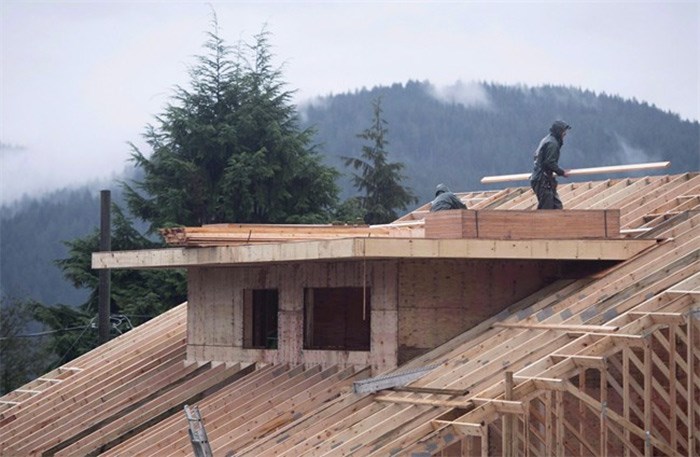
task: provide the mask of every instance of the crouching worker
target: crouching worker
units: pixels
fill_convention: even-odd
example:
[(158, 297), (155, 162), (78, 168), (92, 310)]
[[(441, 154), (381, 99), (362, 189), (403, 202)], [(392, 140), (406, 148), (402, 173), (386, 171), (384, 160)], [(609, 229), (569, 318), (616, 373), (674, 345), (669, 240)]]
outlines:
[(454, 193), (453, 194), (445, 184), (439, 184), (436, 188), (436, 198), (431, 203), (431, 207), (430, 211), (432, 212), (444, 210), (459, 209), (467, 209), (466, 205), (459, 200)]

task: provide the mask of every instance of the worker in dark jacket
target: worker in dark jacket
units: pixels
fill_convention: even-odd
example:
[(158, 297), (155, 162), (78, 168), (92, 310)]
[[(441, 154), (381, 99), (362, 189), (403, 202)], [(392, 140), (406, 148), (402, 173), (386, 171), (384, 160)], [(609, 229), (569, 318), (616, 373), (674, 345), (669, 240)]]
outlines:
[(453, 194), (445, 184), (439, 184), (436, 188), (436, 197), (431, 203), (431, 212), (454, 209), (467, 209), (466, 205), (459, 200), (454, 193)]
[(566, 123), (560, 120), (556, 120), (550, 128), (550, 133), (541, 140), (534, 154), (534, 165), (532, 174), (530, 178), (531, 186), (537, 197), (538, 201), (538, 209), (563, 209), (563, 205), (557, 193), (557, 183), (555, 175), (567, 177), (569, 173), (559, 166), (560, 150), (563, 144), (564, 138), (571, 127)]

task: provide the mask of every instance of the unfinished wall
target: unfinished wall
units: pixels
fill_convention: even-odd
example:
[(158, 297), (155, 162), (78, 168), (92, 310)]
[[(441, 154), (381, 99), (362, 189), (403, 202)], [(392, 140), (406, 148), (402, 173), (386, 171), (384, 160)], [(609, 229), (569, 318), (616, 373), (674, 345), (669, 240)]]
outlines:
[[(311, 262), (250, 267), (192, 268), (188, 274), (188, 360), (251, 361), (302, 363), (372, 365), (374, 373), (396, 367), (397, 330), (396, 261), (374, 261), (370, 262)], [(368, 287), (371, 293), (370, 328), (371, 351), (304, 350), (304, 289), (316, 287)], [(278, 321), (278, 349), (244, 349), (244, 292), (251, 289), (278, 289), (279, 310)]]
[(509, 305), (533, 293), (562, 275), (562, 270), (568, 270), (564, 264), (550, 261), (468, 260), (427, 260), (402, 262), (399, 267), (398, 284), (399, 321), (398, 325), (399, 365), (436, 347), (494, 315)]
[[(493, 260), (446, 260), (312, 262), (258, 266), (191, 268), (188, 275), (188, 360), (204, 360), (282, 363), (302, 363), (371, 365), (375, 374), (391, 369), (442, 344), (558, 278), (589, 273), (605, 264), (595, 262), (587, 263), (586, 268), (572, 268), (573, 262)], [(304, 349), (305, 326), (304, 289), (320, 287), (366, 287), (369, 291), (370, 351), (318, 349)], [(244, 333), (249, 326), (248, 320), (244, 318), (245, 298), (252, 289), (278, 289), (278, 349), (249, 348)]]

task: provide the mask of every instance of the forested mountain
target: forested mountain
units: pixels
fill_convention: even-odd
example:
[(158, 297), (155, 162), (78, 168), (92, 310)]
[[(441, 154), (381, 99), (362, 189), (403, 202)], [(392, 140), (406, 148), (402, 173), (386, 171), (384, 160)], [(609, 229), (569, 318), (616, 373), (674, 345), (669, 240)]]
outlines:
[[(357, 135), (370, 126), (372, 118), (372, 101), (381, 96), (383, 117), (387, 122), (388, 160), (405, 164), (406, 185), (419, 197), (419, 205), (431, 199), (436, 183), (445, 182), (456, 192), (490, 188), (479, 183), (482, 176), (528, 172), (531, 167), (533, 150), (555, 119), (561, 118), (573, 126), (563, 148), (560, 163), (564, 168), (591, 167), (652, 161), (671, 160), (671, 167), (656, 173), (676, 173), (700, 170), (700, 125), (641, 102), (572, 88), (550, 86), (536, 87), (507, 86), (492, 84), (461, 84), (437, 90), (427, 82), (411, 82), (322, 97), (300, 107), (304, 125), (317, 129), (315, 140), (326, 161), (345, 175), (340, 182), (342, 199), (356, 195), (341, 157), (359, 156), (363, 142)], [(26, 199), (0, 210), (0, 286), (4, 295), (15, 298), (32, 298), (47, 304), (63, 303), (76, 305), (85, 300), (85, 294), (74, 289), (63, 277), (53, 261), (66, 255), (65, 241), (86, 235), (99, 227), (99, 188), (112, 188), (114, 201), (120, 201), (118, 183), (92, 185), (81, 189), (64, 190), (36, 199)], [(584, 180), (609, 178), (605, 175), (580, 177)]]
[[(555, 119), (562, 119), (574, 127), (566, 139), (560, 163), (564, 168), (591, 167), (654, 161), (671, 160), (671, 167), (656, 173), (673, 173), (700, 169), (700, 127), (698, 122), (688, 122), (648, 104), (578, 89), (554, 86), (532, 87), (472, 83), (437, 89), (428, 82), (412, 82), (319, 98), (302, 108), (306, 124), (318, 128), (317, 138), (330, 164), (345, 172), (340, 157), (356, 154), (361, 146), (356, 134), (368, 125), (372, 99), (381, 96), (384, 117), (387, 122), (390, 160), (404, 162), (408, 184), (423, 201), (430, 200), (436, 185), (442, 181), (458, 192), (490, 187), (480, 184), (482, 176), (530, 172), (533, 151)], [(345, 198), (352, 192), (346, 175), (342, 183)], [(584, 176), (578, 180), (605, 179), (611, 175), (598, 177)]]

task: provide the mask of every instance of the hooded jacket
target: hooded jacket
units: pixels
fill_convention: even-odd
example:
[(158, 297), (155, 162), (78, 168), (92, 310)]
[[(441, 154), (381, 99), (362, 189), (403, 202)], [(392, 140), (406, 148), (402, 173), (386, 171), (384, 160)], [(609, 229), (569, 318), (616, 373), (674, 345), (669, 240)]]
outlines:
[(569, 125), (562, 121), (555, 121), (550, 129), (550, 133), (541, 140), (534, 154), (534, 160), (533, 171), (530, 180), (534, 182), (544, 178), (553, 179), (555, 174), (562, 176), (565, 172), (558, 164), (560, 156), (560, 150), (563, 144), (563, 132), (571, 128)]
[(459, 200), (449, 189), (445, 184), (439, 184), (436, 188), (436, 198), (431, 203), (431, 207), (430, 211), (433, 212), (442, 210), (459, 209), (467, 209), (466, 205)]

